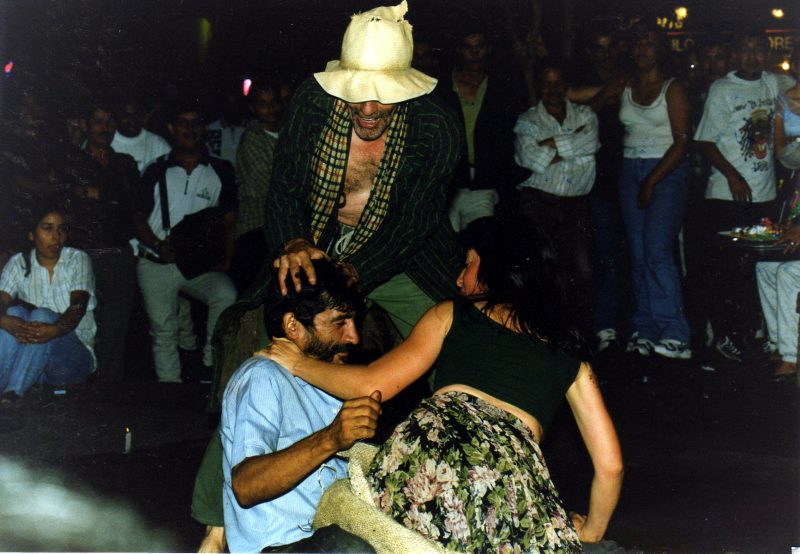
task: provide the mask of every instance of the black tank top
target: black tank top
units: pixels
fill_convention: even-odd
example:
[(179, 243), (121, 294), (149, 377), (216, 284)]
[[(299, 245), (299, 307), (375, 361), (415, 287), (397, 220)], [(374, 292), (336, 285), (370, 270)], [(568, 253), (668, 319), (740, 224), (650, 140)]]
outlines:
[(551, 349), (544, 342), (510, 330), (490, 319), (465, 298), (455, 298), (453, 310), (453, 322), (436, 363), (433, 386), (434, 391), (449, 385), (460, 384), (467, 385), (515, 406), (534, 416), (546, 432), (567, 390), (576, 377), (581, 360), (563, 352)]

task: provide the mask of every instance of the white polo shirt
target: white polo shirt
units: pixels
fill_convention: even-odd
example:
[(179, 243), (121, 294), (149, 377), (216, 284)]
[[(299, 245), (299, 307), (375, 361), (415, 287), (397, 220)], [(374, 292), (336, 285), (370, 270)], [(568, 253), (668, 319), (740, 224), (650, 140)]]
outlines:
[[(170, 227), (174, 227), (186, 216), (210, 207), (220, 207), (226, 212), (235, 210), (236, 198), (233, 167), (223, 160), (213, 160), (206, 155), (197, 166), (189, 173), (168, 155), (157, 160), (146, 169), (143, 178), (143, 193), (147, 196), (140, 203), (138, 211), (149, 213), (148, 224), (153, 233), (163, 241), (168, 235), (163, 226), (159, 185), (160, 175), (164, 172), (168, 198)], [(139, 247), (152, 254), (157, 254), (140, 242)]]

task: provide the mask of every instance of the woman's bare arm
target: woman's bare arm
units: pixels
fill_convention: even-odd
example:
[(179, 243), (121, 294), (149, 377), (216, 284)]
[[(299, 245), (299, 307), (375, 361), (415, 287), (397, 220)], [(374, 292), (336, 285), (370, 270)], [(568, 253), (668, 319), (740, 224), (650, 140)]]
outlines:
[(425, 373), (433, 364), (440, 353), (442, 344), (449, 330), (453, 315), (452, 301), (447, 301), (436, 305), (427, 311), (415, 326), (408, 338), (392, 350), (368, 365), (344, 365), (328, 363), (321, 360), (306, 357), (294, 344), (288, 341), (277, 341), (259, 353), (276, 361), (295, 375), (339, 398), (348, 399), (367, 396), (377, 389), (381, 392), (383, 400), (390, 399)]
[(604, 535), (619, 498), (623, 474), (623, 464), (621, 451), (616, 431), (606, 408), (594, 373), (588, 363), (582, 363), (577, 378), (568, 390), (566, 397), (574, 415), (579, 430), (591, 458), (594, 469), (594, 476), (592, 481), (588, 515), (585, 519), (579, 518), (578, 529), (581, 540), (587, 542), (599, 542)]
[(666, 93), (667, 108), (669, 120), (673, 138), (673, 143), (642, 183), (639, 196), (639, 207), (643, 209), (649, 207), (655, 187), (685, 159), (691, 140), (690, 104), (684, 83), (673, 81), (669, 86)]

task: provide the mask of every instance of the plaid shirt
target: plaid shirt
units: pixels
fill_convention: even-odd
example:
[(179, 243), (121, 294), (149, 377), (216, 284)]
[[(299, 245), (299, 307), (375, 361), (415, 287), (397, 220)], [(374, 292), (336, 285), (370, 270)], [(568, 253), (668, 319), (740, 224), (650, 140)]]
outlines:
[(248, 126), (241, 139), (236, 154), (236, 177), (238, 192), (237, 237), (254, 229), (263, 227), (264, 221), (264, 206), (270, 189), (274, 150), (277, 140), (261, 127), (258, 122), (254, 121)]
[[(383, 219), (359, 250), (342, 258), (356, 266), (363, 289), (368, 292), (403, 271), (427, 294), (437, 301), (456, 294), (455, 279), (461, 265), (454, 234), (446, 216), (447, 191), (461, 148), (462, 132), (453, 113), (440, 100), (428, 95), (407, 102), (407, 130), (402, 159), (396, 170)], [(326, 94), (313, 79), (309, 79), (296, 91), (276, 149), (271, 193), (267, 201), (265, 231), (270, 252), (276, 257), (287, 240), (302, 237), (313, 242), (312, 225), (312, 156), (334, 108), (335, 98)], [(334, 210), (317, 243), (326, 246), (339, 231)], [(377, 201), (372, 194), (369, 202)]]

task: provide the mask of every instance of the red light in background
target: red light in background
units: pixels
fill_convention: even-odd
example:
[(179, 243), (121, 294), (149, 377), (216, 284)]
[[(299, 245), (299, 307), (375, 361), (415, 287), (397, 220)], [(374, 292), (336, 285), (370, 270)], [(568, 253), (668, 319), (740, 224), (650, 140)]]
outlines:
[(252, 85), (252, 80), (248, 78), (247, 78), (243, 80), (242, 87), (242, 91), (244, 96), (248, 96), (250, 89)]
[(4, 65), (4, 72), (6, 76), (10, 75), (11, 71), (12, 71), (14, 66), (14, 61), (10, 61)]

